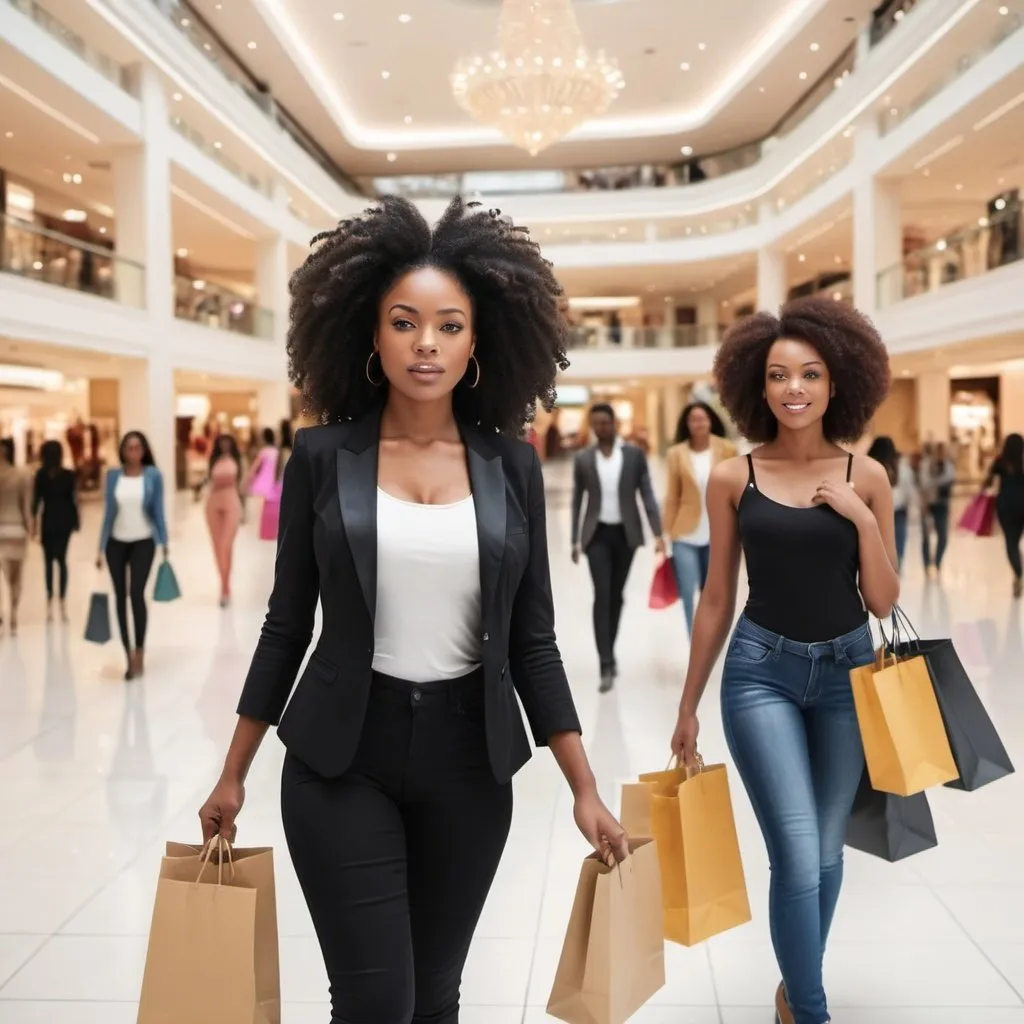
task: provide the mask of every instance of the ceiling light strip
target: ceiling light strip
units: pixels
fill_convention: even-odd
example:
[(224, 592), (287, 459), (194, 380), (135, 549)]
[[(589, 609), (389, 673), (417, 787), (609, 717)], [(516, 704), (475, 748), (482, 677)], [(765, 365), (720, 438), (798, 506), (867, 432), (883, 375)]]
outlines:
[(977, 132), (981, 131), (992, 124), (1024, 102), (1024, 91), (980, 120), (973, 126), (973, 130)]
[(914, 171), (920, 170), (957, 148), (964, 142), (964, 135), (958, 135), (929, 153), (914, 164)]
[(0, 73), (0, 85), (88, 142), (95, 145), (100, 142), (99, 137), (80, 124), (53, 107), (46, 103)]
[[(126, 17), (111, 10), (105, 0), (84, 0), (87, 4), (137, 49), (178, 87), (189, 94), (202, 108), (230, 131), (260, 158), (320, 207), (332, 218), (339, 219), (340, 213), (334, 206), (313, 190), (290, 170), (285, 163), (278, 161), (219, 108), (207, 100), (202, 90), (183, 77), (173, 64), (162, 57), (131, 25)], [(163, 21), (163, 17), (153, 8), (153, 16)]]
[(222, 225), (241, 237), (251, 240), (255, 238), (254, 234), (176, 185), (171, 184), (171, 193), (189, 204), (199, 211)]

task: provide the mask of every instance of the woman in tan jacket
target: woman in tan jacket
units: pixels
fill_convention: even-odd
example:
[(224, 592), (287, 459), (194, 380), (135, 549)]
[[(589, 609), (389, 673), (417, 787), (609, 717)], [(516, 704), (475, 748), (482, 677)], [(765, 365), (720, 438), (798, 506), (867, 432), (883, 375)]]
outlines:
[(705, 402), (693, 402), (685, 408), (679, 419), (675, 443), (667, 452), (668, 485), (664, 506), (664, 523), (672, 544), (672, 555), (678, 586), (688, 630), (692, 632), (696, 592), (701, 591), (706, 581), (709, 561), (709, 522), (705, 499), (707, 484), (712, 468), (720, 462), (735, 455), (735, 448), (725, 437), (725, 427), (715, 410)]
[[(0, 442), (0, 577), (6, 577), (10, 606), (10, 632), (12, 636), (17, 633), (18, 617), (18, 607), (22, 586), (22, 568), (26, 556), (28, 539), (31, 527), (31, 484), (27, 475), (14, 465), (14, 441), (10, 438), (2, 438)], [(0, 629), (4, 623), (0, 614)]]

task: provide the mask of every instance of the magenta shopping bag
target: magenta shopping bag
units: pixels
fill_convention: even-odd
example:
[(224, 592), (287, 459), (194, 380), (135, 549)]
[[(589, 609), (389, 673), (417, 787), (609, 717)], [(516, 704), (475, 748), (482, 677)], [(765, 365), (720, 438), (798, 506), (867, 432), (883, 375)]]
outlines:
[(959, 528), (980, 537), (987, 537), (992, 535), (995, 516), (995, 499), (991, 495), (981, 494), (973, 499), (963, 514), (958, 524)]
[(679, 598), (678, 588), (673, 563), (670, 558), (666, 558), (659, 565), (655, 571), (649, 595), (649, 608), (659, 610), (664, 609), (673, 605)]

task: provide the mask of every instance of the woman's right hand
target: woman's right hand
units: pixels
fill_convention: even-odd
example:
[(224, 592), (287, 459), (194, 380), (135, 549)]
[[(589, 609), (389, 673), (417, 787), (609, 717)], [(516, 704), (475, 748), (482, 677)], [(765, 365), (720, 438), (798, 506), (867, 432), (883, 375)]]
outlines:
[(245, 797), (245, 789), (242, 782), (222, 778), (217, 785), (199, 812), (204, 844), (219, 835), (233, 843), (237, 834), (236, 819), (243, 805)]
[(699, 722), (696, 714), (680, 710), (671, 743), (672, 753), (681, 764), (688, 765), (694, 764), (697, 759), (697, 739), (699, 731)]
[(96, 566), (97, 570), (102, 570), (103, 566), (103, 560), (102, 555), (98, 555), (96, 559)]

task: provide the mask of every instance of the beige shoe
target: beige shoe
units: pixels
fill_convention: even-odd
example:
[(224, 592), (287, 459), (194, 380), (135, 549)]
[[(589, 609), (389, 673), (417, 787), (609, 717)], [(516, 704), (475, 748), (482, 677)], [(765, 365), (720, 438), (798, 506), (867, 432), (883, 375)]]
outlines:
[(776, 992), (775, 1003), (776, 1011), (775, 1024), (795, 1024), (793, 1015), (788, 1003), (785, 992), (784, 984), (780, 982)]

